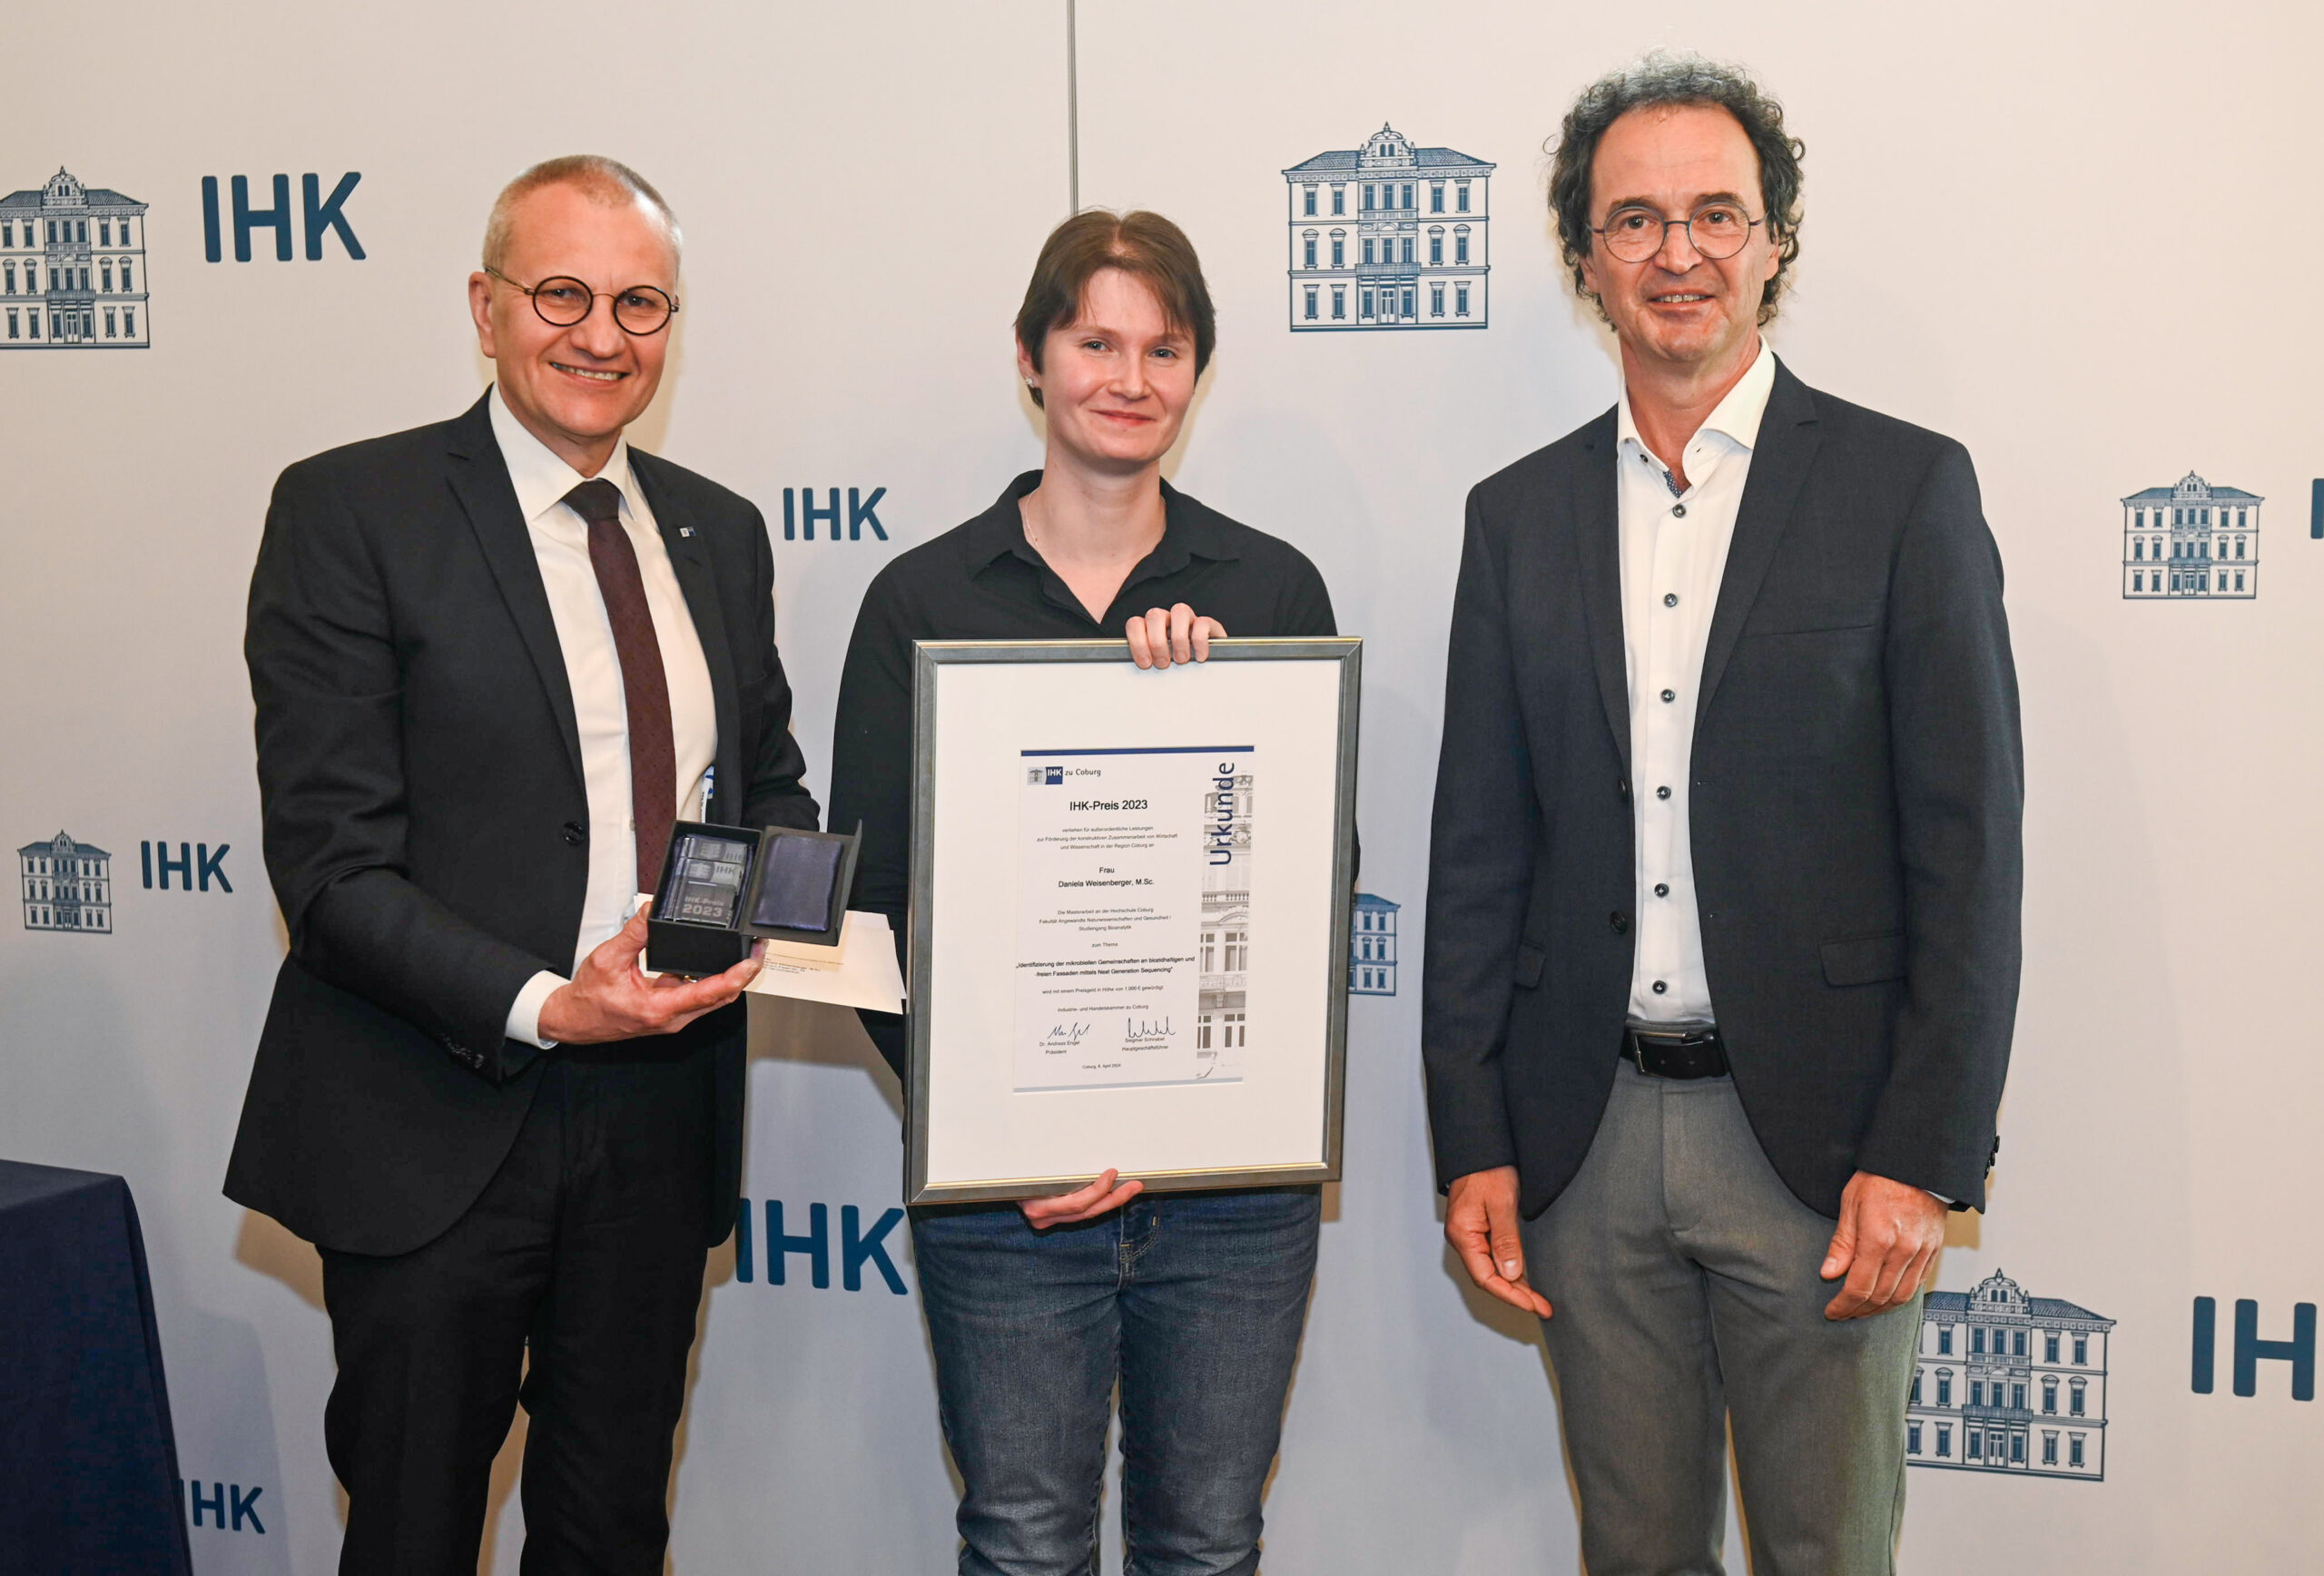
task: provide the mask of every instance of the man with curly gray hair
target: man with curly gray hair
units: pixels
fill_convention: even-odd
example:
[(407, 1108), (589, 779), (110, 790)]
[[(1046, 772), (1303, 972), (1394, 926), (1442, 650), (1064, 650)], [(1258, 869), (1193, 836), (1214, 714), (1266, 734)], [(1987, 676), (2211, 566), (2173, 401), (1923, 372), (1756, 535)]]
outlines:
[(2022, 744), (1999, 559), (1962, 446), (1807, 387), (1763, 343), (1799, 246), (1800, 147), (1774, 100), (1738, 69), (1659, 54), (1588, 87), (1563, 121), (1549, 190), (1562, 253), (1614, 337), (1623, 390), (1614, 409), (1472, 489), (1451, 637), (1426, 931), (1423, 1041), (1446, 1235), (1480, 1287), (1543, 1320), (1591, 1576), (1720, 1571), (1729, 1428), (1758, 1576), (1872, 1576), (1892, 1572), (1906, 1459), (2003, 1460), (2025, 1439), (1995, 1393), (1993, 1416), (1907, 1435), (1922, 1293), (1943, 1242), (1945, 1209), (1982, 1207), (2014, 1014), (2020, 958)]

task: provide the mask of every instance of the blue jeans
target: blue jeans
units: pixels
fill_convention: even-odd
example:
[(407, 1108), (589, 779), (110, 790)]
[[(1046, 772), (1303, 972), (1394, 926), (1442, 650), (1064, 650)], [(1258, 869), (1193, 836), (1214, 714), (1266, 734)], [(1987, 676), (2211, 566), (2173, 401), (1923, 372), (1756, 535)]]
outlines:
[(1263, 1488), (1275, 1455), (1317, 1253), (1320, 1193), (1310, 1187), (1141, 1196), (1112, 1216), (1036, 1233), (1015, 1206), (921, 1208), (911, 1219), (917, 1273), (935, 1355), (943, 1430), (965, 1489), (959, 1514), (961, 1576), (1081, 1576), (1097, 1569), (1098, 1514), (1113, 1390), (1121, 1394), (1126, 1576), (1247, 1576), (1257, 1570)]

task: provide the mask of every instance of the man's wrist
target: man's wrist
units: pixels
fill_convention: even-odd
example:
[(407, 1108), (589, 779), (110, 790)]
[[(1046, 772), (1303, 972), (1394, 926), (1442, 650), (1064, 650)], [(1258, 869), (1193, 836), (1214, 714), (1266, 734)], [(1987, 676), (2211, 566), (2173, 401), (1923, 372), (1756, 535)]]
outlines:
[(551, 995), (569, 981), (547, 970), (541, 970), (535, 973), (520, 990), (508, 1012), (506, 1029), (507, 1038), (546, 1049), (556, 1045), (557, 1041), (542, 1038), (539, 1021), (542, 1011)]

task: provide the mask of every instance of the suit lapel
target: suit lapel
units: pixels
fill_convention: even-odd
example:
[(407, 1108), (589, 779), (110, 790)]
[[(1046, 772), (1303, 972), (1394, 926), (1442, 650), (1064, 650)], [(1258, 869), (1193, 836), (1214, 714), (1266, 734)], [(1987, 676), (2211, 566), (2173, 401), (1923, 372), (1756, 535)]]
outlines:
[(1584, 437), (1582, 460), (1573, 487), (1574, 525), (1581, 575), (1581, 586), (1590, 649), (1604, 707), (1622, 760), (1626, 782), (1631, 766), (1627, 669), (1621, 596), (1614, 414), (1610, 409), (1589, 427)]
[(1699, 729), (1782, 538), (1819, 444), (1813, 397), (1779, 360), (1738, 511), (1706, 648), (1697, 716)]
[[(658, 458), (631, 448), (632, 468), (645, 492), (693, 619), (712, 682), (716, 735), (713, 799), (731, 816), (740, 816), (744, 789), (741, 754), (738, 686), (708, 550), (694, 516), (670, 488)], [(714, 821), (720, 819), (705, 805), (704, 816)], [(736, 824), (732, 818), (719, 823)]]
[(533, 544), (490, 425), (488, 394), (453, 426), (449, 485), (468, 516), (505, 604), (531, 659), (563, 740), (576, 783), (586, 793), (575, 706), (568, 676)]

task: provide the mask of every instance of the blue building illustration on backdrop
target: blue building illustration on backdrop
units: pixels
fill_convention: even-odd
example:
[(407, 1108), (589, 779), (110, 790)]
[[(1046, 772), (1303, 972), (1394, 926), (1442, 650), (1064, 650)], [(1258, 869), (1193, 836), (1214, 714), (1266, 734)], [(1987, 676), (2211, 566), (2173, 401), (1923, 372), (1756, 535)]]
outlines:
[(2123, 498), (2122, 596), (2133, 600), (2183, 598), (2254, 599), (2258, 590), (2260, 496), (2232, 488), (2216, 487), (2191, 470), (2174, 486), (2145, 488)]
[(106, 188), (89, 188), (63, 168), (40, 189), (18, 191), (0, 200), (0, 350), (151, 347), (144, 228), (147, 205)]
[(1907, 1410), (1907, 1464), (2096, 1481), (2104, 1479), (2108, 1333), (2116, 1322), (2063, 1299), (2032, 1296), (1998, 1269), (1968, 1292), (1929, 1292)]
[(1353, 994), (1396, 995), (1397, 953), (1397, 919), (1401, 905), (1367, 892), (1356, 895), (1351, 939), (1349, 989)]
[(1417, 147), (1386, 123), (1359, 149), (1326, 151), (1283, 172), (1288, 189), (1289, 314), (1293, 331), (1406, 329), (1482, 329), (1487, 327), (1489, 182), (1496, 165), (1445, 147)]
[(109, 853), (101, 848), (77, 842), (62, 830), (52, 839), (25, 845), (19, 849), (21, 897), (25, 929), (104, 934), (113, 932)]

